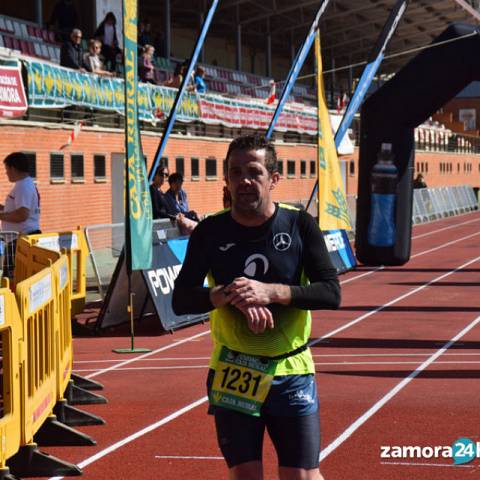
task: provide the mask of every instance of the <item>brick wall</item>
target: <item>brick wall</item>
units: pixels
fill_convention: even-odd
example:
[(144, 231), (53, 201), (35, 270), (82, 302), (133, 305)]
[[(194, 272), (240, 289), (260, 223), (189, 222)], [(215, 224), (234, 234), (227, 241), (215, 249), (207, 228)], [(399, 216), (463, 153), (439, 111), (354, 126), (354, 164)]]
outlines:
[[(0, 125), (0, 159), (15, 150), (36, 153), (37, 186), (41, 196), (41, 226), (44, 231), (65, 230), (88, 225), (112, 222), (111, 178), (111, 153), (124, 153), (124, 136), (122, 132), (106, 131), (90, 128), (83, 129), (73, 144), (64, 150), (59, 149), (68, 139), (71, 129), (55, 128), (42, 128), (38, 126), (10, 125)], [(222, 207), (223, 169), (222, 163), (229, 143), (228, 139), (213, 139), (183, 136), (171, 136), (165, 154), (169, 159), (170, 172), (175, 171), (175, 158), (184, 157), (185, 179), (184, 187), (189, 196), (190, 206), (201, 214), (218, 210)], [(284, 162), (284, 174), (274, 194), (275, 200), (296, 201), (307, 200), (317, 176), (310, 173), (310, 162), (316, 160), (316, 149), (314, 145), (292, 144), (277, 144), (278, 158)], [(432, 153), (416, 153), (416, 163), (423, 162), (429, 166), (425, 176), (428, 186), (464, 184), (480, 186), (480, 156)], [(342, 159), (347, 162), (347, 194), (356, 194), (358, 166), (358, 149), (352, 158)], [(50, 180), (50, 154), (64, 152), (64, 178), (61, 182)], [(72, 180), (70, 155), (72, 154), (84, 154), (84, 179), (81, 184)], [(150, 165), (159, 143), (159, 135), (143, 134), (142, 139), (144, 152)], [(102, 180), (94, 179), (93, 154), (103, 154), (106, 158), (106, 178)], [(206, 158), (216, 158), (217, 176), (211, 179), (206, 179), (205, 162)], [(191, 157), (199, 158), (199, 178), (195, 181), (191, 176)], [(5, 176), (0, 183), (0, 203), (5, 197), (11, 188)], [(453, 162), (453, 174), (441, 174), (439, 168), (440, 162)], [(287, 175), (287, 160), (294, 160), (296, 173), (290, 179)], [(301, 160), (306, 161), (306, 175), (301, 178), (300, 171)], [(472, 172), (463, 171), (465, 162), (472, 164)], [(351, 170), (349, 162), (354, 162)], [(460, 163), (460, 172), (456, 171)]]

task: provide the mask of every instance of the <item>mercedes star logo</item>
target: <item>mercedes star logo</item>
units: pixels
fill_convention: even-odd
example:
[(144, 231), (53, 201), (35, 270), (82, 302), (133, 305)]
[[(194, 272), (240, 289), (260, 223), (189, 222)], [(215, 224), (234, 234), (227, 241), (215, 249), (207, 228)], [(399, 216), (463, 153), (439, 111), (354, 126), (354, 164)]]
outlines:
[(292, 240), (289, 234), (285, 232), (281, 232), (283, 233), (278, 233), (274, 236), (273, 241), (274, 248), (279, 251), (285, 251), (291, 246)]

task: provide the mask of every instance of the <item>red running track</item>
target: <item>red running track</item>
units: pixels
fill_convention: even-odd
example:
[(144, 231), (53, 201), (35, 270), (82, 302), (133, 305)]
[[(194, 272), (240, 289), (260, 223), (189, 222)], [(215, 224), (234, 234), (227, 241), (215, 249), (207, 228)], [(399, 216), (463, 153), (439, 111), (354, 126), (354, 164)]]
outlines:
[[(454, 467), (451, 458), (380, 458), (381, 446), (449, 446), (461, 436), (480, 442), (480, 381), (480, 307), (479, 284), (480, 262), (480, 212), (414, 227), (412, 260), (402, 268), (362, 268), (342, 276), (342, 308), (334, 312), (325, 311), (314, 314), (312, 337), (321, 407), (322, 435), (321, 471), (327, 480), (448, 480), (480, 478), (480, 460)], [(207, 324), (185, 329), (170, 336), (139, 336), (136, 345), (153, 349), (152, 353), (133, 357), (117, 356), (110, 349), (128, 346), (129, 339), (123, 336), (74, 339), (75, 372), (102, 382), (109, 405), (91, 406), (85, 409), (104, 417), (107, 425), (81, 428), (97, 440), (97, 447), (49, 448), (43, 450), (82, 466), (85, 479), (172, 479), (217, 480), (228, 477), (216, 443), (212, 418), (206, 415), (205, 380), (211, 344)], [(276, 455), (268, 440), (264, 452), (266, 466), (265, 479), (276, 479)]]

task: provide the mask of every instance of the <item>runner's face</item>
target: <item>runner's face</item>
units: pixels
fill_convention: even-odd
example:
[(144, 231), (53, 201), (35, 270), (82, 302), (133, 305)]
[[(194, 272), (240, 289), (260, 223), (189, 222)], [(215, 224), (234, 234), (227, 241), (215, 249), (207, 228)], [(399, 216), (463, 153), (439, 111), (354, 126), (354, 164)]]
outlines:
[(245, 151), (241, 150), (234, 150), (230, 155), (228, 162), (228, 169), (226, 181), (227, 185), (232, 197), (232, 205), (235, 210), (244, 214), (260, 214), (265, 213), (271, 202), (271, 192), (278, 182), (279, 177), (278, 173), (269, 174), (265, 166), (265, 159), (266, 151), (262, 149)]

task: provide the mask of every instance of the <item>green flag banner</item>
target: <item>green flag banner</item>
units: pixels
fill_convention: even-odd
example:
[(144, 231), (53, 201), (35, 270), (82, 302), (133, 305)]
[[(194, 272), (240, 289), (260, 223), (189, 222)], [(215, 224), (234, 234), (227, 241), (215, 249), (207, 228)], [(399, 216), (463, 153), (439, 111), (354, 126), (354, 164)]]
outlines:
[(127, 267), (128, 271), (148, 269), (151, 267), (152, 255), (152, 210), (146, 168), (142, 150), (139, 131), (137, 102), (140, 103), (142, 97), (138, 93), (137, 72), (138, 68), (137, 53), (137, 0), (124, 0), (123, 7), (125, 73), (126, 149), (126, 207), (125, 211), (126, 253)]

